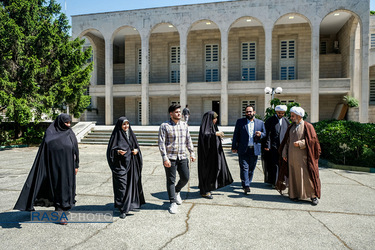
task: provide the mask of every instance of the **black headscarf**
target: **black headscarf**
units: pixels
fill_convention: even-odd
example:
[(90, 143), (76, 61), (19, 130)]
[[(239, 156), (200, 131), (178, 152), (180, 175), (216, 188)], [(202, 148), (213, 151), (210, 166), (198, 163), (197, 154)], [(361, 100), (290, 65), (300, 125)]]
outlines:
[[(141, 159), (139, 159), (142, 169), (142, 157), (136, 137), (130, 125), (130, 123), (127, 132), (129, 136), (129, 139), (127, 138), (126, 133), (122, 128), (123, 122), (129, 122), (126, 117), (120, 117), (116, 123), (115, 127), (112, 133), (107, 149), (107, 160), (109, 165), (111, 169), (118, 168), (119, 164), (117, 156), (117, 150), (122, 150), (127, 151), (123, 158), (125, 158), (129, 162), (131, 158), (132, 153), (130, 152), (135, 148), (139, 150), (137, 156)], [(125, 164), (128, 165), (130, 164)]]
[(218, 129), (217, 125), (213, 123), (214, 115), (215, 117), (215, 113), (214, 111), (211, 111), (207, 112), (203, 115), (202, 122), (200, 126), (198, 142), (198, 154), (201, 153), (198, 160), (203, 158), (202, 157), (207, 158), (210, 151), (215, 151), (217, 154), (217, 150), (216, 133)]
[(66, 131), (67, 130), (71, 128), (67, 126), (64, 124), (72, 121), (71, 117), (67, 114), (63, 114), (65, 113), (61, 114), (60, 114), (53, 123), (56, 130), (58, 132)]
[(78, 168), (79, 160), (79, 153), (77, 140), (73, 131), (64, 124), (72, 120), (68, 114), (60, 114), (55, 120), (47, 129), (27, 179), (14, 209), (31, 211), (34, 210), (34, 206), (54, 206), (66, 210), (72, 208), (75, 203), (75, 190), (76, 186), (75, 179), (75, 168)]
[[(112, 171), (114, 195), (114, 206), (122, 211), (126, 213), (133, 209), (138, 208), (145, 202), (141, 180), (142, 162), (142, 155), (135, 135), (130, 125), (127, 131), (128, 137), (126, 136), (126, 132), (122, 129), (122, 125), (129, 120), (125, 117), (120, 117), (117, 122), (111, 136), (107, 149), (107, 161)], [(126, 151), (125, 155), (120, 155), (116, 152), (120, 150)], [(137, 154), (133, 156), (132, 151), (135, 149), (139, 150)]]
[(199, 186), (201, 194), (223, 187), (232, 183), (233, 182), (225, 157), (222, 147), (222, 143), (220, 138), (216, 136), (216, 132), (219, 131), (217, 125), (212, 122), (218, 116), (214, 111), (210, 111), (204, 114), (200, 128), (199, 134), (198, 145), (198, 164)]

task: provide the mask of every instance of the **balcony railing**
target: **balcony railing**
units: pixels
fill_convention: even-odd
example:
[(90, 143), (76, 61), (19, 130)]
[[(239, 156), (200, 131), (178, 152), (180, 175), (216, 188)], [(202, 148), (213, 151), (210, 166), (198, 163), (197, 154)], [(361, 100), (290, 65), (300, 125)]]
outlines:
[[(319, 81), (319, 94), (345, 94), (350, 91), (351, 78), (321, 78)], [(232, 81), (228, 83), (228, 94), (233, 95), (249, 94), (254, 95), (254, 94), (259, 95), (264, 94), (265, 81), (250, 81), (246, 82), (242, 81)], [(298, 79), (296, 80), (272, 80), (272, 87), (282, 87), (283, 93), (294, 94), (311, 94), (311, 84), (310, 79)], [(189, 95), (221, 95), (221, 82), (191, 82), (187, 84), (187, 91)], [(152, 96), (179, 95), (180, 91), (180, 83), (160, 83), (158, 84), (149, 84), (149, 95)], [(141, 96), (142, 86), (141, 84), (115, 84), (113, 87), (113, 97), (124, 96)], [(90, 87), (90, 96), (105, 96), (105, 85), (94, 85)]]

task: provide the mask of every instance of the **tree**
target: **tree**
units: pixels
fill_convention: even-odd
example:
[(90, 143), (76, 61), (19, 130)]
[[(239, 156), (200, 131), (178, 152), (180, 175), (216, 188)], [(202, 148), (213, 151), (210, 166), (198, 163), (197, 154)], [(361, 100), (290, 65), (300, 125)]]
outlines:
[[(277, 105), (281, 105), (281, 101), (279, 99), (275, 98), (271, 100), (270, 103), (271, 106), (267, 108), (265, 112), (264, 121), (265, 121), (270, 117), (276, 114), (276, 111), (274, 110)], [(290, 109), (295, 106), (300, 107), (300, 104), (297, 102), (290, 102), (292, 103), (288, 103), (287, 106), (286, 116), (290, 121)], [(307, 112), (305, 112), (305, 114), (303, 118), (305, 120), (308, 116)]]
[[(56, 116), (58, 111), (64, 106), (69, 106), (70, 112), (77, 118), (89, 104), (91, 97), (84, 95), (91, 77), (92, 65), (86, 63), (91, 56), (91, 48), (85, 51), (81, 50), (84, 41), (78, 38), (71, 40), (68, 32), (70, 28), (66, 15), (60, 12), (62, 7), (53, 0), (50, 0), (47, 4), (47, 0), (6, 0), (0, 2), (0, 110), (6, 110), (6, 116), (10, 120), (15, 122), (17, 132), (21, 125), (27, 125), (31, 120), (40, 121), (42, 114), (46, 114), (52, 118)], [(16, 139), (19, 133), (15, 133)]]

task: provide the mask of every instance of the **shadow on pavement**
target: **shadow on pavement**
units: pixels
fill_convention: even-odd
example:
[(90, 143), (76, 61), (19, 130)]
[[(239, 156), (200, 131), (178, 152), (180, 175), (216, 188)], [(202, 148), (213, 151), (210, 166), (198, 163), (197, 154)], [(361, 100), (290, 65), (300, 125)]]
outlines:
[(114, 210), (114, 204), (112, 203), (108, 203), (104, 205), (80, 205), (76, 206), (69, 211), (99, 211), (101, 212), (106, 211), (110, 211)]
[(169, 202), (163, 202), (163, 205), (154, 204), (152, 203), (148, 203), (146, 200), (146, 204), (142, 205), (140, 210), (164, 210), (168, 209), (169, 205)]
[(161, 200), (165, 200), (167, 201), (169, 200), (168, 195), (169, 194), (165, 191), (160, 192), (152, 193), (151, 194), (152, 196)]
[(11, 212), (8, 212), (0, 213), (0, 226), (3, 228), (17, 228), (21, 229), (22, 227), (20, 223), (25, 222), (29, 222), (30, 220), (30, 212), (26, 211), (15, 211)]
[[(29, 211), (15, 211), (11, 212), (8, 212), (0, 213), (0, 226), (3, 228), (17, 228), (21, 229), (22, 228), (21, 223), (31, 223), (31, 212)], [(89, 212), (92, 211), (98, 211), (102, 212), (107, 211), (113, 211), (114, 207), (113, 208), (113, 203), (109, 203), (105, 205), (86, 205), (76, 206), (69, 211), (73, 211), (71, 212), (85, 211)], [(36, 206), (36, 212), (39, 211), (49, 211), (51, 212), (55, 210), (38, 210)], [(32, 222), (35, 223), (37, 222)]]
[[(114, 204), (113, 203), (109, 203), (105, 205), (86, 205), (78, 206), (74, 207), (71, 211), (102, 211), (100, 212), (107, 211), (114, 211), (114, 216), (120, 213), (117, 208), (114, 208)], [(150, 203), (148, 203), (146, 199), (146, 204), (144, 204), (139, 208), (131, 210), (131, 212), (139, 212), (142, 210), (164, 210), (169, 207), (169, 202), (165, 202), (163, 203), (165, 204), (161, 205)], [(129, 215), (133, 215), (131, 214), (126, 214)]]
[[(290, 200), (288, 196), (282, 195), (269, 184), (260, 182), (251, 182), (251, 188), (252, 192), (246, 195), (243, 193), (241, 182), (234, 182), (227, 186), (221, 188), (212, 192), (213, 197), (223, 195), (216, 192), (224, 192), (231, 193), (227, 197), (236, 199), (241, 198), (245, 198), (250, 199), (256, 201), (275, 202), (282, 203), (291, 203), (296, 204), (311, 205), (311, 200), (304, 200), (294, 201)], [(146, 204), (142, 206), (142, 209), (155, 209), (166, 209), (169, 204), (169, 200), (168, 195), (166, 191), (162, 192), (152, 193), (151, 195), (156, 198), (165, 201), (162, 206), (154, 204), (148, 205), (148, 207), (146, 208)], [(190, 188), (191, 192), (181, 191), (181, 196), (183, 200), (187, 200), (198, 199), (202, 198), (200, 194), (198, 186), (191, 186)], [(274, 190), (274, 194), (257, 194), (254, 190), (256, 189), (263, 189)]]
[[(280, 195), (278, 191), (276, 190), (269, 184), (261, 182), (252, 182), (251, 185), (251, 191), (249, 194), (245, 195), (242, 189), (242, 187), (241, 182), (235, 182), (230, 185), (227, 186), (220, 189), (219, 190), (223, 192), (233, 193), (227, 196), (233, 198), (247, 198), (256, 201), (274, 202), (285, 203), (302, 203), (311, 204), (311, 202), (309, 201), (301, 201), (301, 200), (296, 202), (289, 199), (289, 197), (284, 195)], [(253, 191), (256, 189), (263, 189), (274, 190), (275, 194), (258, 194)], [(213, 195), (215, 195), (214, 192)]]

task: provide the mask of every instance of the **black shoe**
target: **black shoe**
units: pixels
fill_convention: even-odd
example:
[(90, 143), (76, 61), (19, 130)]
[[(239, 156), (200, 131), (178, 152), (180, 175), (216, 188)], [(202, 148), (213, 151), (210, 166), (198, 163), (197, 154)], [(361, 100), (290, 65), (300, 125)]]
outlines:
[(244, 189), (244, 193), (247, 194), (251, 192), (250, 189), (250, 187), (245, 187)]
[(203, 197), (209, 199), (213, 199), (213, 197), (211, 193), (209, 192), (205, 194), (200, 195)]
[(313, 206), (314, 206), (318, 205), (319, 201), (316, 197), (314, 198), (312, 198), (311, 201)]
[(297, 198), (290, 198), (292, 201), (297, 202), (300, 200)]

